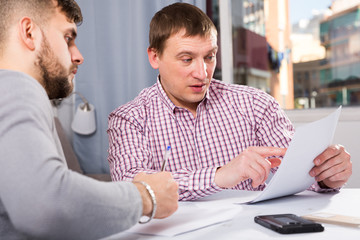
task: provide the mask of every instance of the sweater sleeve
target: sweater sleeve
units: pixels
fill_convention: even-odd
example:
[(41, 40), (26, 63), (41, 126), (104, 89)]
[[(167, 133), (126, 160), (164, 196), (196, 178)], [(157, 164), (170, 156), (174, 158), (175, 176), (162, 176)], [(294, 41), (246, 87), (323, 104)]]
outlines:
[[(26, 79), (22, 82), (15, 78), (8, 82), (2, 81), (0, 89), (0, 121), (0, 195), (3, 206), (12, 224), (17, 231), (36, 238), (53, 239), (97, 239), (117, 233), (130, 227), (136, 223), (142, 214), (142, 204), (140, 195), (133, 183), (117, 182), (106, 183), (94, 180), (72, 171), (67, 168), (63, 155), (59, 150), (57, 137), (54, 133), (54, 123), (50, 105), (46, 95), (40, 85), (36, 86), (33, 79)], [(11, 94), (7, 89), (12, 88)]]

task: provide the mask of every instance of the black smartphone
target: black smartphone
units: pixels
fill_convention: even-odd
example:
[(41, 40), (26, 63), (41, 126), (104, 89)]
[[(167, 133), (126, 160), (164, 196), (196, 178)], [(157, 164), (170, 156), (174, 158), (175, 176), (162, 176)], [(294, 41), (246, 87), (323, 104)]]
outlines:
[(278, 214), (274, 215), (266, 215), (256, 216), (254, 219), (255, 222), (265, 227), (275, 231), (282, 234), (304, 233), (315, 232), (320, 232), (324, 231), (324, 227), (320, 224), (300, 217), (293, 214)]

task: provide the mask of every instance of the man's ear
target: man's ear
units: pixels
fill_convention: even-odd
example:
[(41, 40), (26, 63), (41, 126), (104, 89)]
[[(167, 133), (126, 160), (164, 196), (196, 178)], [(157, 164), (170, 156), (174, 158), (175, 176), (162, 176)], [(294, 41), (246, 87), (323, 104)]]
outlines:
[(35, 24), (30, 17), (23, 17), (19, 22), (18, 27), (18, 31), (20, 38), (20, 39), (24, 45), (26, 47), (32, 51), (35, 50)]
[(159, 67), (159, 62), (158, 64), (159, 56), (159, 55), (157, 51), (153, 48), (149, 48), (147, 49), (148, 57), (149, 61), (151, 66), (155, 69), (158, 69)]

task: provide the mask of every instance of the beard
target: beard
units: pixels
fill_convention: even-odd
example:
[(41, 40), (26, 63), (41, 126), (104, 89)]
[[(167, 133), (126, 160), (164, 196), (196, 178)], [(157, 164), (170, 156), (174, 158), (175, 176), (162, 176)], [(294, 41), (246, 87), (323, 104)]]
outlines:
[(61, 64), (59, 60), (55, 55), (54, 51), (51, 48), (44, 34), (43, 35), (43, 40), (41, 45), (41, 49), (38, 56), (37, 62), (43, 82), (43, 86), (48, 94), (49, 99), (55, 99), (64, 98), (68, 96), (73, 90), (72, 78), (70, 80), (70, 75), (73, 69), (77, 68), (74, 64), (67, 69)]

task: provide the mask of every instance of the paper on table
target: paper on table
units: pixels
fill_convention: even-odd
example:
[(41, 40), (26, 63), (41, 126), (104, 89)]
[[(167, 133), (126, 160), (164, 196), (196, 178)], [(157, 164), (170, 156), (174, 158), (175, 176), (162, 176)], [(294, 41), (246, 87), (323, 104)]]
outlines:
[(315, 182), (315, 179), (308, 174), (314, 165), (313, 160), (329, 146), (332, 142), (336, 127), (341, 111), (341, 106), (337, 110), (326, 117), (317, 121), (301, 126), (296, 129), (295, 133), (281, 164), (266, 188), (254, 199), (248, 203), (253, 203), (269, 199), (290, 195), (306, 190), (311, 184)]
[(194, 201), (199, 202), (200, 202), (205, 205), (207, 203), (211, 204), (212, 205), (216, 204), (220, 204), (223, 206), (232, 204), (237, 203), (243, 203), (248, 202), (256, 198), (261, 192), (261, 191), (236, 190), (233, 189), (226, 189), (221, 191)]
[(201, 203), (193, 202), (179, 202), (179, 208), (174, 214), (167, 218), (158, 220), (159, 219), (153, 219), (150, 223), (144, 224), (138, 224), (126, 231), (128, 232), (148, 235), (167, 236), (174, 236), (199, 229), (220, 223), (230, 220), (237, 214), (242, 210), (242, 207), (234, 208), (234, 205), (221, 207), (217, 206), (214, 208), (209, 208), (208, 205), (202, 205)]

